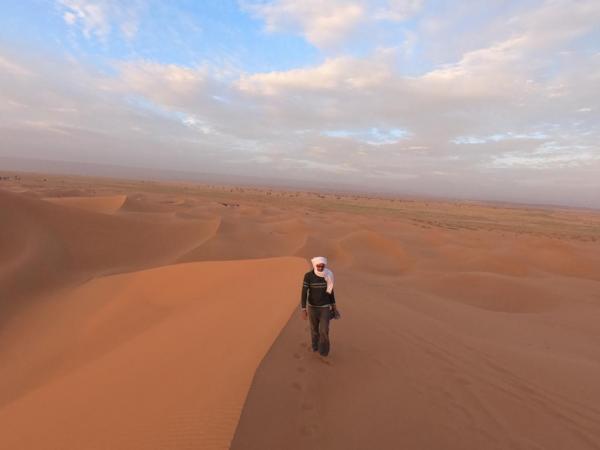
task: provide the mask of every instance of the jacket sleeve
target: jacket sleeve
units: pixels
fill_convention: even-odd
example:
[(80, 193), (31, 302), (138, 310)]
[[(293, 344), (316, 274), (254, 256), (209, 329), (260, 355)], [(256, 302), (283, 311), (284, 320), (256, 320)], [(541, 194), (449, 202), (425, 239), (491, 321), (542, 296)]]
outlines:
[(329, 294), (330, 296), (331, 304), (335, 304), (336, 303), (335, 298), (334, 290), (332, 290), (331, 294)]
[(306, 274), (304, 277), (302, 289), (301, 298), (301, 308), (304, 309), (306, 308), (307, 297), (309, 290), (309, 284)]

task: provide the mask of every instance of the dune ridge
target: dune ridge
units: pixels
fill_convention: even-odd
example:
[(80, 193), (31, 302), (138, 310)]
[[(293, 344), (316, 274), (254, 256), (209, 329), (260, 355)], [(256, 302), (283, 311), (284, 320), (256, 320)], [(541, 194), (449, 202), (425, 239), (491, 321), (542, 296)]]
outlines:
[(110, 196), (100, 196), (82, 197), (78, 196), (70, 197), (46, 197), (44, 200), (57, 204), (86, 210), (94, 212), (109, 214), (113, 214), (120, 210), (127, 200), (127, 195), (112, 195)]

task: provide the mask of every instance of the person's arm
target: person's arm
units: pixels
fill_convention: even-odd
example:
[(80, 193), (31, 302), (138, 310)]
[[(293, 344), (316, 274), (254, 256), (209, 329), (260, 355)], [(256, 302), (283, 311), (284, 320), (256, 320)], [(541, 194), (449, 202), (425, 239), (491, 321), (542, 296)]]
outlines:
[(302, 290), (301, 297), (301, 306), (302, 310), (306, 310), (307, 297), (309, 290), (309, 282), (306, 275), (304, 277)]
[(334, 290), (332, 290), (332, 292), (328, 295), (330, 295), (331, 307), (334, 311), (336, 308), (336, 304)]

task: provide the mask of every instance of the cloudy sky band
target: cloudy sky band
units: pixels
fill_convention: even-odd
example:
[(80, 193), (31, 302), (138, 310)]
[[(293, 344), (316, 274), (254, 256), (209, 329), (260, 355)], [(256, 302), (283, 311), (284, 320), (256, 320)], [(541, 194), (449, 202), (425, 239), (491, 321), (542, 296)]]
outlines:
[(0, 155), (195, 170), (199, 172), (266, 174), (291, 173), (309, 183), (319, 178), (388, 191), (578, 205), (600, 207), (600, 112), (600, 3), (594, 0), (505, 2), (454, 2), (403, 0), (368, 0), (323, 2), (311, 1), (180, 2), (97, 0), (32, 1), (10, 6), (0, 20), (0, 130), (5, 138)]

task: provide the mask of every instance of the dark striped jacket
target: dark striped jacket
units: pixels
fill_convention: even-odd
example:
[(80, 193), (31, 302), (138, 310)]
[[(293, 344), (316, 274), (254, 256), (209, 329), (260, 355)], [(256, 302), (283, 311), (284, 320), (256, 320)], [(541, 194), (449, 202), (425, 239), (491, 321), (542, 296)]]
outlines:
[(317, 275), (311, 270), (304, 275), (301, 299), (301, 307), (304, 309), (307, 305), (321, 307), (328, 306), (335, 303), (334, 291), (332, 291), (330, 295), (326, 290), (327, 286), (325, 278)]

